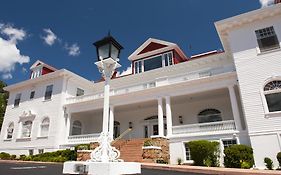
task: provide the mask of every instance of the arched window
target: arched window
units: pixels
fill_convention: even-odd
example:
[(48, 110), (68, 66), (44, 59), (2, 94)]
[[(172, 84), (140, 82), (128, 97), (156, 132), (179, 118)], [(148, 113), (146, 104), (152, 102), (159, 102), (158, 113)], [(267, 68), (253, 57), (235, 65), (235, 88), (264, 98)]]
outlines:
[(33, 122), (29, 120), (24, 122), (23, 121), (22, 128), (22, 137), (31, 137), (32, 123)]
[(40, 135), (41, 137), (45, 137), (48, 136), (49, 130), (50, 121), (48, 117), (46, 118), (44, 118), (41, 124), (41, 130)]
[(206, 109), (202, 111), (198, 114), (198, 117), (199, 123), (207, 123), (211, 122), (222, 121), (221, 112), (219, 110), (215, 109)]
[(73, 122), (72, 131), (72, 135), (81, 135), (82, 131), (82, 125), (80, 121), (77, 120)]
[(268, 83), (264, 86), (264, 93), (266, 100), (269, 112), (281, 111), (281, 80), (275, 80)]
[(10, 123), (7, 129), (7, 139), (11, 139), (13, 136), (14, 127), (14, 123), (12, 123), (14, 122)]

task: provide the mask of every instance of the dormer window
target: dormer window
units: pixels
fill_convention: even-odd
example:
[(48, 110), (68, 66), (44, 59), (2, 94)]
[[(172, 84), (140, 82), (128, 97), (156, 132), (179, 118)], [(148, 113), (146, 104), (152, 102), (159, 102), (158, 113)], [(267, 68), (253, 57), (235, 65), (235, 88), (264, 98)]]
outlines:
[(173, 61), (173, 56), (172, 52), (169, 52), (165, 53), (151, 57), (137, 61), (134, 62), (134, 70), (135, 74), (148, 71), (159, 68), (172, 65), (174, 64)]
[(42, 75), (42, 67), (40, 66), (41, 67), (36, 67), (33, 71), (31, 75), (31, 79), (36, 78)]

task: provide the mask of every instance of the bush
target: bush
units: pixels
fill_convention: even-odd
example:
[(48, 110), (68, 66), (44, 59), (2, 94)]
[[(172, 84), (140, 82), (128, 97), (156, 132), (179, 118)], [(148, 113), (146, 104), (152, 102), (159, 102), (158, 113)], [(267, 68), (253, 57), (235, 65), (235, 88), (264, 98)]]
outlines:
[(218, 166), (219, 150), (219, 143), (217, 142), (212, 142), (205, 140), (199, 140), (197, 141), (193, 141), (186, 143), (190, 149), (190, 153), (193, 161), (194, 161), (194, 165), (199, 166), (210, 166), (214, 167)]
[(75, 147), (76, 152), (78, 150), (90, 150), (90, 144), (81, 144), (76, 146)]
[(225, 148), (224, 152), (225, 156), (224, 159), (224, 163), (225, 167), (230, 168), (251, 168), (254, 164), (253, 152), (252, 148), (246, 145), (232, 145), (230, 146), (231, 147)]
[(0, 155), (0, 159), (5, 160), (9, 160), (11, 158), (10, 154), (3, 152), (1, 152)]
[(272, 170), (273, 168), (273, 162), (270, 158), (266, 157), (264, 159), (265, 166), (266, 166), (268, 170)]
[(144, 142), (143, 146), (153, 146), (153, 142), (152, 139), (146, 139)]
[(281, 153), (280, 151), (277, 155), (277, 159), (279, 163), (279, 168), (281, 168)]
[(16, 155), (11, 155), (10, 158), (12, 160), (16, 160), (17, 155), (16, 157)]
[(19, 161), (20, 160), (25, 160), (26, 156), (27, 155), (20, 155)]
[(178, 165), (181, 165), (183, 161), (181, 158), (178, 158), (177, 161)]

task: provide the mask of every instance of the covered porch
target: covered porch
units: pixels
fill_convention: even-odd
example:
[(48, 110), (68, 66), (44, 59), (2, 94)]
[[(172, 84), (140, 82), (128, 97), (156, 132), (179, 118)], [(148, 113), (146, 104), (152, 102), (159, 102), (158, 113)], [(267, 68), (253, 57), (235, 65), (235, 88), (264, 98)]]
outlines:
[[(205, 135), (216, 135), (224, 133), (233, 133), (245, 129), (243, 118), (239, 101), (238, 93), (236, 85), (197, 92), (181, 94), (173, 94), (157, 97), (143, 101), (129, 101), (125, 104), (119, 104), (113, 100), (114, 105), (111, 103), (110, 110), (111, 126), (114, 126), (113, 132), (114, 138), (120, 137), (127, 139), (157, 137), (166, 137), (170, 138), (177, 137), (186, 137), (191, 136), (193, 137)], [(73, 108), (69, 114), (66, 141), (67, 144), (77, 144), (95, 142), (102, 130), (102, 108), (90, 109), (90, 108), (81, 109), (81, 104), (77, 109)], [(102, 100), (100, 103), (102, 107)]]

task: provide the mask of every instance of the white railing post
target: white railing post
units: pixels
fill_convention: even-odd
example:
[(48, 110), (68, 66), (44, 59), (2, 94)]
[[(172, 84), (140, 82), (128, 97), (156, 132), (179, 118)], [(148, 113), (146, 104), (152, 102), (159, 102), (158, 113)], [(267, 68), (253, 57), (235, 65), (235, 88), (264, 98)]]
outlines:
[(109, 135), (113, 140), (113, 136), (114, 122), (114, 107), (112, 104), (110, 107), (110, 112), (109, 116), (110, 114), (109, 119)]

